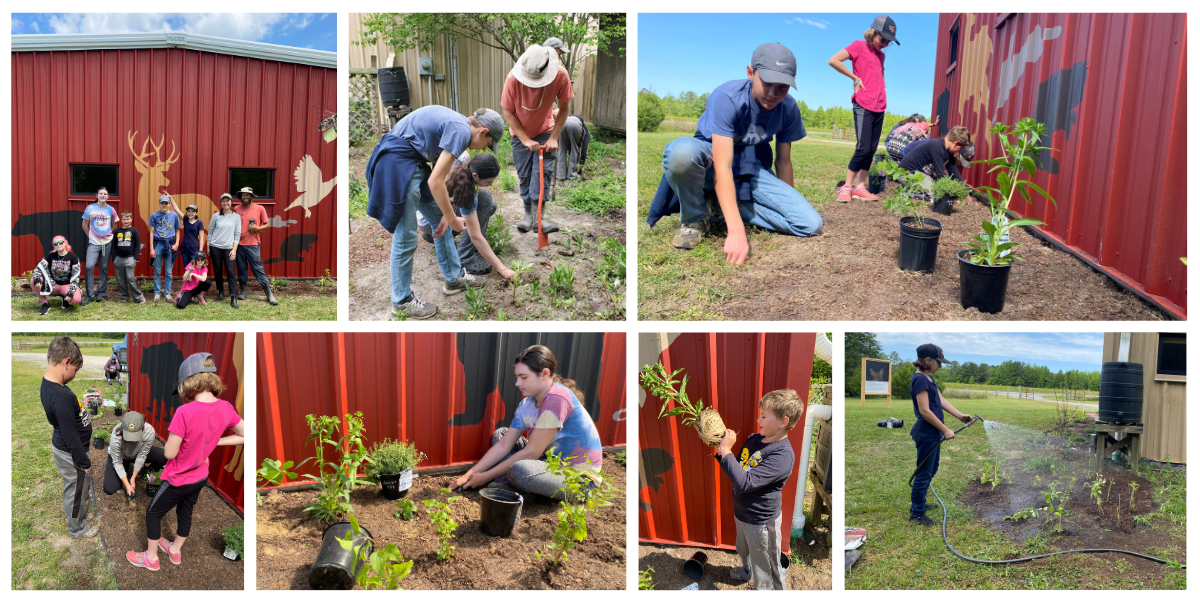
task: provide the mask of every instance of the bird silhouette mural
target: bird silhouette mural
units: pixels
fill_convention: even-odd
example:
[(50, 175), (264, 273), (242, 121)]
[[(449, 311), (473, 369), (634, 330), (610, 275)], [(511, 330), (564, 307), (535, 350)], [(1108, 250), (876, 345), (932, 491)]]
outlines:
[(302, 194), (288, 205), (285, 212), (297, 207), (304, 208), (306, 218), (311, 217), (311, 209), (321, 202), (333, 189), (336, 185), (337, 177), (324, 182), (322, 172), (310, 155), (304, 155), (293, 174), (297, 191)]

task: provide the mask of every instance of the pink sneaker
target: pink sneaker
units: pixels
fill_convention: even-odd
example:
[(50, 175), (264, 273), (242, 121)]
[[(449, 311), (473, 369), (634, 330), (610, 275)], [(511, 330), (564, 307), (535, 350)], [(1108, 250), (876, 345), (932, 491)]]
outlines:
[(203, 305), (207, 305), (207, 303), (203, 295), (199, 295), (201, 296), (198, 296), (199, 303)]
[(860, 198), (864, 200), (875, 201), (879, 201), (879, 196), (872, 194), (864, 188), (855, 188), (852, 192), (852, 196), (855, 198)]
[(852, 189), (848, 186), (844, 186), (839, 189), (837, 201), (847, 203), (851, 202), (852, 196)]
[(147, 553), (143, 552), (138, 552), (128, 551), (126, 554), (128, 561), (135, 566), (142, 567), (152, 571), (158, 571), (160, 566), (160, 561), (157, 560), (151, 561), (148, 557)]
[(171, 544), (166, 541), (165, 538), (160, 538), (158, 541), (159, 548), (167, 553), (171, 562), (176, 565), (181, 565), (181, 553), (173, 553), (171, 550)]

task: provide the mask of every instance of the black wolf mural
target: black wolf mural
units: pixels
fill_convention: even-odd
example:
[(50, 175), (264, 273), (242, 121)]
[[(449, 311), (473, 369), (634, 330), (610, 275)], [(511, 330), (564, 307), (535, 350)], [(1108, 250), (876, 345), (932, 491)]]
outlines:
[[(667, 450), (659, 448), (646, 448), (641, 451), (641, 461), (643, 476), (640, 487), (649, 487), (656, 492), (665, 481), (664, 475), (674, 467), (675, 459)], [(641, 501), (639, 491), (639, 506), (641, 511), (648, 511), (652, 508), (648, 502)]]
[[(51, 243), (54, 236), (61, 235), (66, 237), (74, 252), (82, 258), (86, 252), (88, 240), (81, 227), (83, 212), (78, 210), (65, 210), (60, 211), (18, 214), (13, 227), (12, 236), (37, 235), (43, 247), (43, 255), (50, 253), (53, 249)], [(37, 264), (32, 264), (23, 268), (17, 273), (33, 269)]]
[[(1071, 128), (1078, 120), (1077, 108), (1082, 99), (1086, 81), (1087, 71), (1086, 61), (1080, 61), (1070, 67), (1062, 69), (1050, 75), (1047, 80), (1039, 84), (1034, 118), (1046, 125), (1047, 137), (1043, 142), (1047, 146), (1052, 146), (1050, 142), (1055, 131), (1063, 130), (1065, 139), (1069, 140)], [(1060, 163), (1047, 151), (1041, 151), (1038, 158), (1039, 166), (1052, 173), (1058, 173)]]
[(176, 387), (179, 367), (185, 358), (175, 342), (166, 342), (144, 348), (139, 373), (147, 375), (150, 385), (151, 407), (147, 415), (148, 420), (152, 416), (162, 422), (170, 422), (175, 408), (180, 405), (179, 396), (171, 394)]

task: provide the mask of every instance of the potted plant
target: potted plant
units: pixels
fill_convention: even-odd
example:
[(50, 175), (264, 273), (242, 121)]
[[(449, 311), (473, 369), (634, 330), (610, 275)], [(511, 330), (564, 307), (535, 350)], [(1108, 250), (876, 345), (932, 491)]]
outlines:
[(868, 192), (874, 194), (881, 194), (885, 189), (888, 171), (888, 163), (893, 163), (885, 152), (880, 152), (875, 157), (874, 163), (869, 173), (868, 186)]
[(153, 498), (158, 492), (162, 482), (161, 476), (162, 474), (162, 469), (158, 470), (148, 471), (145, 476), (146, 478), (146, 495)]
[(391, 501), (405, 496), (412, 485), (412, 469), (426, 458), (425, 454), (416, 449), (414, 444), (385, 439), (382, 443), (375, 444), (370, 453), (366, 479), (380, 484), (383, 496)]
[(884, 207), (900, 217), (900, 241), (898, 265), (902, 270), (923, 273), (932, 273), (935, 267), (938, 243), (942, 227), (941, 221), (924, 217), (922, 213), (926, 209), (925, 193), (922, 186), (927, 176), (920, 172), (908, 172), (898, 167), (894, 171), (894, 179), (900, 183), (900, 188), (883, 200)]
[(106, 447), (111, 435), (109, 431), (101, 429), (94, 432), (93, 439), (93, 444), (94, 448), (103, 450)]
[(92, 416), (98, 416), (103, 403), (103, 397), (97, 388), (91, 388), (85, 392), (85, 401), (89, 411)]
[(964, 242), (969, 248), (958, 253), (960, 272), (960, 302), (964, 308), (976, 307), (980, 312), (995, 313), (1002, 311), (1012, 262), (1021, 259), (1014, 254), (1015, 248), (1023, 245), (1009, 241), (1009, 231), (1015, 227), (1045, 224), (1040, 220), (1029, 218), (1013, 218), (1009, 206), (1018, 191), (1027, 202), (1031, 202), (1030, 189), (1054, 203), (1054, 198), (1030, 179), (1019, 179), (1022, 171), (1032, 178), (1037, 169), (1034, 157), (1041, 151), (1054, 149), (1038, 145), (1046, 130), (1045, 125), (1031, 118), (1024, 118), (1012, 127), (996, 122), (990, 131), (998, 137), (1003, 153), (999, 158), (974, 162), (993, 165), (988, 173), (996, 172), (997, 188), (981, 186), (979, 190), (986, 193), (989, 201), (989, 217), (981, 223), (983, 232), (974, 235), (970, 241)]
[(222, 529), (221, 534), (225, 544), (225, 548), (223, 556), (230, 560), (236, 561), (243, 555), (244, 547), (244, 532), (242, 524), (238, 523), (234, 523)]
[(968, 197), (972, 189), (963, 182), (952, 177), (946, 176), (935, 180), (932, 187), (933, 202), (932, 207), (933, 212), (944, 215), (950, 215), (952, 208), (957, 200)]
[[(641, 380), (645, 389), (662, 401), (659, 418), (683, 415), (682, 425), (695, 427), (701, 440), (710, 447), (718, 446), (726, 431), (723, 421), (718, 413), (712, 409), (705, 409), (702, 400), (691, 402), (686, 394), (687, 374), (683, 376), (678, 389), (675, 388), (675, 376), (683, 372), (681, 368), (667, 375), (664, 364), (660, 362), (654, 365), (646, 365), (641, 372)], [(673, 400), (675, 407), (667, 409)]]
[(115, 405), (113, 413), (115, 417), (121, 417), (125, 411), (125, 404), (121, 398), (115, 398), (114, 401)]

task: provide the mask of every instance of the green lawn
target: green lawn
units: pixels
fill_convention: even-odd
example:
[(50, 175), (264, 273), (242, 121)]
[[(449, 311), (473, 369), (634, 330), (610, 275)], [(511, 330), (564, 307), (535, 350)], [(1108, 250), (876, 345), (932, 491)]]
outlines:
[[(940, 532), (941, 511), (932, 493), (928, 495), (929, 515), (940, 527), (927, 528), (907, 523), (910, 495), (908, 479), (916, 463), (914, 447), (908, 432), (912, 419), (911, 402), (901, 400), (889, 410), (883, 400), (869, 400), (865, 408), (853, 399), (847, 399), (845, 412), (846, 432), (846, 472), (845, 525), (864, 528), (869, 533), (863, 556), (845, 578), (846, 589), (1012, 589), (1185, 588), (1186, 572), (1168, 569), (1129, 557), (1130, 568), (1117, 578), (1099, 575), (1104, 568), (1125, 559), (1103, 554), (1074, 554), (1003, 567), (970, 563), (954, 556), (944, 547)], [(986, 433), (978, 423), (943, 445), (940, 467), (933, 484), (948, 506), (948, 533), (951, 544), (967, 556), (991, 559), (1012, 558), (1031, 554), (1029, 547), (1019, 546), (975, 518), (969, 508), (954, 501), (972, 479), (976, 477), (989, 449)], [(952, 401), (961, 412), (1036, 430), (1046, 430), (1054, 425), (1054, 404), (1002, 399)], [(1155, 501), (1165, 504), (1175, 517), (1156, 516), (1156, 526), (1168, 528), (1182, 543), (1187, 533), (1178, 512), (1184, 510), (1186, 475), (1177, 473), (1149, 474), (1156, 482)], [(876, 427), (876, 421), (892, 416), (906, 419), (904, 431)], [(1072, 548), (1068, 539), (1059, 550)]]
[(147, 294), (147, 302), (141, 305), (110, 299), (103, 302), (62, 309), (58, 296), (50, 300), (51, 312), (45, 316), (39, 316), (40, 301), (33, 295), (13, 296), (11, 300), (11, 318), (15, 321), (53, 320), (76, 321), (203, 321), (222, 320), (253, 321), (274, 320), (303, 321), (336, 320), (337, 300), (336, 295), (290, 296), (286, 287), (275, 289), (278, 306), (269, 306), (257, 283), (247, 285), (247, 299), (239, 302), (239, 309), (233, 309), (227, 300), (217, 303), (215, 294), (206, 294), (208, 305), (193, 304), (182, 310), (165, 301), (154, 302), (152, 292)]
[[(663, 218), (652, 230), (645, 223), (649, 207), (662, 175), (662, 151), (670, 141), (687, 134), (679, 132), (638, 133), (638, 179), (637, 183), (639, 264), (639, 318), (645, 320), (720, 320), (723, 316), (716, 311), (716, 302), (746, 294), (738, 274), (756, 268), (755, 263), (734, 267), (725, 262), (723, 253), (724, 235), (709, 236), (701, 246), (691, 251), (673, 249), (671, 242), (679, 226), (678, 214)], [(820, 213), (824, 204), (834, 200), (833, 185), (845, 176), (846, 167), (854, 147), (806, 139), (791, 145), (795, 186)], [(753, 252), (766, 252), (775, 248), (781, 238), (777, 234), (751, 230), (748, 235)]]
[[(63, 512), (61, 478), (54, 465), (50, 441), (52, 429), (47, 422), (40, 401), (40, 386), (44, 368), (23, 360), (13, 360), (12, 367), (12, 493), (12, 589), (117, 589), (115, 577), (105, 560), (100, 536), (84, 540), (73, 540), (68, 536)], [(88, 385), (77, 383), (70, 386), (80, 396)]]
[[(1018, 393), (1016, 386), (1005, 386), (981, 384), (969, 383), (946, 383), (947, 389), (959, 389), (980, 390), (992, 392), (999, 392), (1002, 396), (1006, 391), (1016, 398)], [(1034, 393), (1049, 395), (1062, 394), (1062, 390), (1053, 388), (1033, 388)], [(1089, 391), (1083, 390), (1078, 392), (1080, 395), (1093, 401), (1098, 398), (1098, 391)]]

